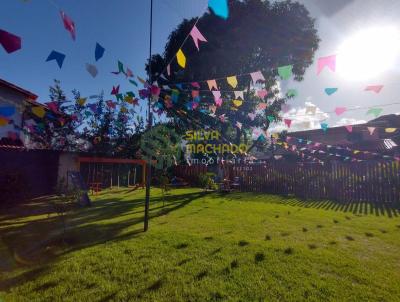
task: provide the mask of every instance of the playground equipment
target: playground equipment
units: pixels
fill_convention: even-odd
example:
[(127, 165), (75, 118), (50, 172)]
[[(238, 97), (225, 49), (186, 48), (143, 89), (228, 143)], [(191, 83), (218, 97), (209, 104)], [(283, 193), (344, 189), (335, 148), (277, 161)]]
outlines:
[(141, 187), (145, 187), (146, 164), (146, 160), (134, 159), (113, 158), (91, 157), (79, 157), (80, 172), (84, 180), (93, 193), (97, 193), (102, 188), (114, 187), (115, 186), (119, 187), (123, 186), (128, 187), (132, 186)]

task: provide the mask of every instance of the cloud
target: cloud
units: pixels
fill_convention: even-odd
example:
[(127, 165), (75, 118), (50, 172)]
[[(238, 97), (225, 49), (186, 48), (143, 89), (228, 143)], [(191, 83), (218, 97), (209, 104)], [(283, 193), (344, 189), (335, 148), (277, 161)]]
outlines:
[(363, 124), (367, 122), (364, 120), (359, 120), (352, 118), (343, 118), (336, 122), (335, 126), (343, 126), (350, 125)]
[[(282, 122), (273, 125), (269, 130), (271, 133), (276, 132), (280, 132), (284, 130), (288, 130), (290, 132), (307, 130), (316, 129), (320, 129), (320, 124), (329, 118), (329, 114), (323, 111), (309, 100), (308, 102), (305, 102), (305, 107), (294, 108), (290, 109), (287, 113), (283, 113), (282, 116)], [(283, 120), (288, 119), (292, 120), (291, 127), (288, 129)]]

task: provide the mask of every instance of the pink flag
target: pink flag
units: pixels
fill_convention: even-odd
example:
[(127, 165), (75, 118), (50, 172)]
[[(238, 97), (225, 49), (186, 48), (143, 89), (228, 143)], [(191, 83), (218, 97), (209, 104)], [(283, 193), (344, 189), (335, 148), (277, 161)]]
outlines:
[(55, 101), (51, 102), (45, 103), (49, 109), (53, 111), (54, 112), (58, 112), (58, 109), (57, 102), (53, 102)]
[(213, 88), (217, 90), (218, 90), (217, 84), (215, 79), (213, 80), (208, 80), (207, 83), (210, 90), (214, 89)]
[(260, 81), (264, 82), (265, 80), (265, 79), (262, 73), (260, 72), (262, 71), (258, 71), (256, 72), (250, 73), (250, 75), (254, 84), (255, 83), (258, 81)]
[(158, 97), (160, 93), (161, 90), (160, 87), (153, 85), (151, 87), (151, 92), (152, 96), (156, 96)]
[(265, 110), (267, 106), (267, 103), (259, 103), (257, 107), (258, 110)]
[(344, 113), (346, 110), (347, 112), (347, 108), (343, 107), (336, 107), (335, 110), (336, 115), (340, 115)]
[(214, 97), (215, 101), (216, 100), (221, 98), (221, 92), (219, 91), (212, 91), (212, 93)]
[(217, 99), (215, 101), (216, 106), (219, 107), (221, 106), (223, 101), (222, 100), (221, 98)]
[(374, 127), (368, 127), (368, 132), (369, 130), (370, 135), (374, 135), (373, 134), (376, 128)]
[(318, 59), (317, 66), (317, 75), (319, 75), (322, 70), (323, 70), (325, 66), (329, 68), (331, 71), (335, 72), (336, 66), (336, 55), (330, 55), (332, 56), (321, 57)]
[(196, 88), (200, 89), (200, 87), (199, 83), (195, 82), (192, 82), (191, 85)]
[(16, 51), (20, 49), (21, 47), (21, 38), (6, 31), (0, 29), (0, 43), (6, 51), (7, 53), (11, 53)]
[(170, 64), (168, 64), (167, 67), (167, 73), (169, 77), (171, 73), (170, 67)]
[(107, 106), (114, 109), (116, 108), (116, 103), (115, 103), (111, 100), (107, 100), (109, 101), (106, 101)]
[(115, 87), (113, 85), (113, 88), (111, 94), (111, 95), (115, 95), (119, 94), (119, 85)]
[(290, 128), (292, 121), (291, 119), (284, 119), (284, 122), (288, 128)]
[(286, 104), (284, 104), (281, 106), (281, 110), (285, 113), (287, 113), (290, 109), (290, 105)]
[(75, 25), (72, 19), (68, 16), (62, 11), (60, 11), (61, 17), (63, 21), (65, 29), (70, 32), (73, 40), (77, 39), (76, 38), (76, 30)]
[(196, 102), (192, 102), (192, 109), (196, 110), (195, 109), (200, 105)]
[(348, 125), (344, 127), (348, 130), (347, 131), (351, 133), (353, 129), (352, 125)]
[(262, 99), (264, 99), (267, 94), (267, 91), (264, 89), (260, 90), (257, 91), (257, 95)]
[(376, 93), (379, 93), (382, 89), (385, 86), (381, 85), (370, 85), (366, 87), (365, 90), (366, 91), (372, 91)]
[(256, 116), (256, 114), (254, 113), (248, 113), (248, 117), (249, 117), (251, 121), (255, 121), (254, 120)]
[(199, 41), (206, 42), (207, 42), (206, 38), (203, 36), (196, 26), (197, 25), (194, 25), (190, 33), (191, 36), (195, 44), (197, 49), (199, 50)]
[(192, 94), (191, 92), (192, 96), (192, 98), (198, 97), (199, 95), (199, 91), (197, 90), (192, 90)]
[(219, 116), (220, 121), (223, 123), (226, 121), (226, 117), (225, 114), (223, 114)]
[(133, 72), (128, 68), (127, 67), (126, 73), (126, 77), (133, 77)]

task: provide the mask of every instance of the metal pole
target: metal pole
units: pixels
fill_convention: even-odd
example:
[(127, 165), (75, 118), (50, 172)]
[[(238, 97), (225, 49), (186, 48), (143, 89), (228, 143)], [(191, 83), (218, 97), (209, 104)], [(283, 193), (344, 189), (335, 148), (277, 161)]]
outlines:
[[(146, 167), (146, 193), (145, 202), (144, 225), (144, 232), (148, 231), (149, 213), (150, 193), (151, 171), (151, 158), (149, 158)], [(152, 74), (151, 67), (152, 45), (152, 30), (153, 8), (153, 0), (151, 0), (150, 5), (150, 26), (149, 49), (149, 63), (148, 74), (149, 84), (152, 85)], [(152, 127), (151, 101), (151, 95), (149, 95), (148, 100), (148, 121), (147, 130), (150, 131)]]

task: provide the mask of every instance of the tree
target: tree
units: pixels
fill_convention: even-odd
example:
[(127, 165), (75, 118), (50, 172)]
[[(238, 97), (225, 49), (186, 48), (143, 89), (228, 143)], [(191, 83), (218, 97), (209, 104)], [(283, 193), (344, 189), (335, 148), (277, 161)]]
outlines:
[[(224, 137), (236, 143), (243, 140), (247, 143), (252, 126), (268, 129), (273, 119), (278, 120), (281, 107), (291, 96), (282, 95), (279, 88), (279, 77), (276, 69), (281, 66), (292, 65), (294, 80), (301, 81), (307, 67), (312, 64), (315, 51), (317, 50), (319, 42), (314, 19), (310, 17), (308, 10), (301, 4), (291, 1), (275, 2), (256, 0), (229, 0), (230, 15), (226, 21), (211, 14), (206, 13), (198, 20), (197, 27), (207, 39), (208, 43), (200, 43), (200, 52), (188, 39), (182, 48), (187, 60), (185, 70), (178, 66), (174, 58), (170, 64), (172, 72), (167, 82), (158, 76), (166, 70), (167, 65), (176, 54), (180, 46), (195, 24), (195, 19), (183, 20), (170, 35), (162, 55), (156, 54), (151, 59), (152, 80), (158, 79), (160, 85), (170, 85), (171, 88), (180, 89), (178, 103), (166, 110), (169, 117), (173, 119), (178, 132), (187, 129), (210, 127), (220, 130)], [(216, 117), (210, 116), (210, 105), (214, 104), (213, 96), (208, 90), (207, 83), (201, 81), (201, 100), (199, 108), (195, 110), (188, 110), (187, 105), (191, 100), (191, 82), (199, 80), (221, 79), (217, 81), (224, 102), (216, 111)], [(266, 82), (251, 86), (249, 76), (238, 77), (238, 86), (233, 89), (224, 78), (233, 75), (247, 74), (258, 70), (262, 72)], [(233, 94), (232, 89), (245, 91), (243, 105), (236, 107), (232, 104)], [(254, 112), (260, 102), (267, 102), (269, 106), (253, 119), (248, 114)], [(255, 90), (261, 88), (267, 90), (268, 94), (263, 100), (255, 94)], [(221, 122), (217, 117), (225, 114), (229, 122)], [(184, 83), (183, 90), (174, 84)], [(234, 127), (238, 121), (243, 127)], [(163, 91), (162, 98), (169, 91)]]
[[(54, 83), (49, 88), (49, 96), (51, 101), (46, 104), (49, 109), (45, 109), (45, 115), (42, 117), (37, 116), (32, 110), (33, 106), (24, 112), (26, 122), (23, 129), (24, 133), (30, 136), (30, 147), (37, 147), (55, 150), (64, 150), (73, 151), (80, 150), (80, 143), (78, 129), (80, 126), (80, 121), (74, 119), (71, 113), (72, 112), (78, 115), (82, 108), (77, 108), (68, 101), (67, 100), (64, 91), (62, 90), (60, 81), (54, 79)], [(73, 90), (73, 93), (80, 94)]]

